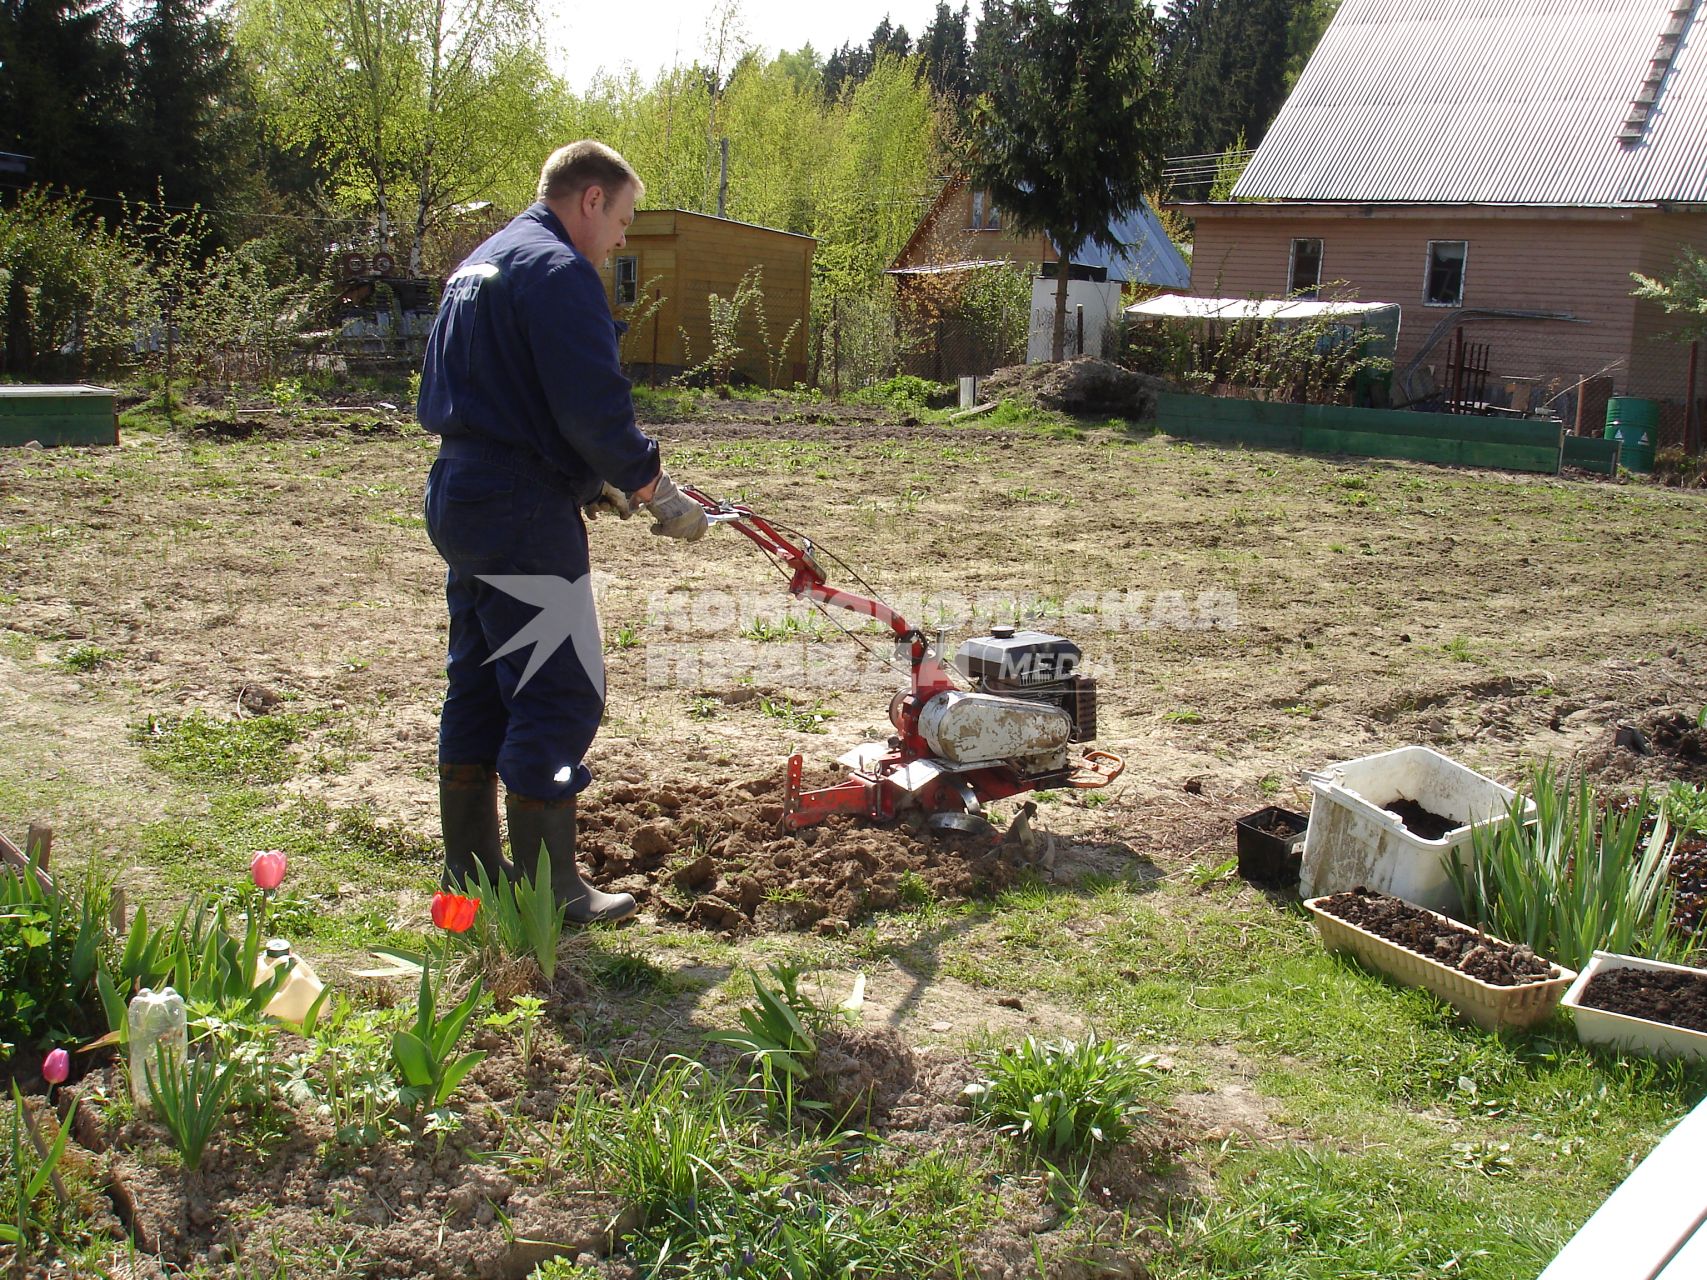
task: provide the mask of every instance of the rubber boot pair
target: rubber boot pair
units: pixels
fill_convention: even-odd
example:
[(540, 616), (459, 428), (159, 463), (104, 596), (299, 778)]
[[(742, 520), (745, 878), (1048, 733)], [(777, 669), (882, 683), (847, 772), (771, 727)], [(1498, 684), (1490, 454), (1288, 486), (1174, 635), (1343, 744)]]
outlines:
[(510, 794), (505, 797), (512, 853), (518, 874), (535, 879), (542, 854), (548, 858), (554, 895), (565, 908), (565, 919), (578, 924), (618, 922), (634, 915), (638, 907), (632, 895), (626, 893), (608, 894), (587, 883), (579, 868), (576, 850), (577, 829), (575, 796), (549, 801)]
[(505, 797), (514, 864), (503, 858), (498, 813), (496, 769), (480, 764), (443, 764), (439, 766), (441, 822), (445, 848), (445, 867), (441, 882), (446, 889), (464, 890), (474, 884), (476, 868), (483, 868), (489, 881), (525, 875), (530, 881), (536, 878), (542, 849), (548, 857), (555, 898), (566, 907), (565, 918), (573, 923), (616, 922), (632, 916), (638, 908), (632, 894), (607, 894), (588, 884), (580, 872), (576, 854), (576, 807), (573, 795), (562, 801), (545, 801), (510, 794)]

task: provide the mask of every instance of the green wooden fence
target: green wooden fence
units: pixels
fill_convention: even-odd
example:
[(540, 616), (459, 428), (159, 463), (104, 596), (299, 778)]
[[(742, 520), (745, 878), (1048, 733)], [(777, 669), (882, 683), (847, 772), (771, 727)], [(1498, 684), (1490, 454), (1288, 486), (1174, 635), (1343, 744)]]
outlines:
[(1269, 402), (1164, 393), (1158, 397), (1158, 425), (1166, 432), (1187, 439), (1328, 454), (1342, 454), (1546, 473), (1558, 473), (1566, 446), (1561, 424), (1482, 417)]
[(1609, 475), (1616, 475), (1621, 459), (1621, 443), (1617, 440), (1584, 436), (1566, 435), (1564, 441), (1563, 464)]

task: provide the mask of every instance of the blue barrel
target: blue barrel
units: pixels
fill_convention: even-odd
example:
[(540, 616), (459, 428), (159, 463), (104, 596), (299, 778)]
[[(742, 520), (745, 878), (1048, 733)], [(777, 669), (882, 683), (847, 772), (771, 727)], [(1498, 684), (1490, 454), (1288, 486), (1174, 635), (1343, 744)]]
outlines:
[(1659, 422), (1659, 403), (1653, 400), (1628, 397), (1611, 397), (1608, 402), (1604, 439), (1621, 441), (1620, 466), (1633, 472), (1652, 472), (1654, 464), (1655, 445)]

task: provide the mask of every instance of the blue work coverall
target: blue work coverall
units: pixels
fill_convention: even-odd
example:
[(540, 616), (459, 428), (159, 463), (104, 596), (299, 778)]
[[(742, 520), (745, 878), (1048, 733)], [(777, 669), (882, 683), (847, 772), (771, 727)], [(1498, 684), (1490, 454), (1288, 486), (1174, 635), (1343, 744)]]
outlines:
[(630, 494), (660, 474), (659, 446), (635, 426), (629, 382), (619, 369), (618, 326), (610, 314), (597, 264), (578, 254), (561, 220), (538, 202), (474, 250), (449, 279), (428, 340), (417, 408), (422, 427), (442, 438), (426, 487), (425, 514), (429, 537), (447, 564), (446, 595), (450, 618), (446, 694), (440, 728), (439, 763), (494, 765), (510, 793), (545, 800), (559, 800), (585, 789), (591, 777), (582, 760), (603, 716), (604, 682), (582, 505), (600, 494), (604, 481)]

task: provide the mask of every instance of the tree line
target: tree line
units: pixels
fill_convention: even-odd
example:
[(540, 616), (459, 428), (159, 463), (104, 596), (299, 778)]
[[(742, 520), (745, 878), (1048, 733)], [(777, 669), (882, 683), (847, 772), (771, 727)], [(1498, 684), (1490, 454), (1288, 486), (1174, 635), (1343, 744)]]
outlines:
[[(23, 175), (0, 173), (0, 214), (19, 210), (18, 188), (82, 194), (88, 220), (110, 229), (127, 201), (198, 211), (203, 253), (243, 246), (279, 280), (322, 274), (327, 255), (342, 249), (384, 250), (412, 273), (431, 274), (431, 247), (469, 208), (484, 202), (510, 213), (529, 203), (540, 160), (553, 146), (577, 136), (599, 137), (625, 153), (648, 182), (648, 205), (715, 213), (721, 195), (726, 216), (817, 237), (815, 292), (823, 299), (873, 289), (948, 175), (977, 163), (978, 109), (1012, 89), (1003, 71), (1024, 60), (1039, 0), (981, 0), (978, 13), (942, 2), (917, 38), (885, 19), (866, 40), (822, 54), (810, 47), (768, 55), (752, 45), (735, 0), (712, 11), (703, 48), (693, 60), (646, 78), (632, 71), (602, 74), (580, 92), (552, 72), (536, 0), (152, 0), (127, 14), (115, 0), (0, 0), (0, 150), (30, 157)], [(1131, 140), (1159, 156), (1173, 147), (1215, 151), (1263, 133), (1335, 0), (1174, 0), (1158, 20), (1140, 0), (1074, 0), (1091, 28), (1119, 32), (1153, 73), (1158, 99)], [(724, 193), (719, 154), (726, 138), (731, 159)], [(0, 232), (0, 272), (10, 268)], [(1114, 102), (1101, 115), (1138, 108)]]

